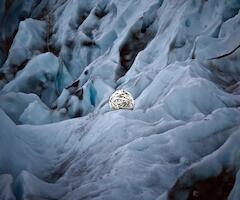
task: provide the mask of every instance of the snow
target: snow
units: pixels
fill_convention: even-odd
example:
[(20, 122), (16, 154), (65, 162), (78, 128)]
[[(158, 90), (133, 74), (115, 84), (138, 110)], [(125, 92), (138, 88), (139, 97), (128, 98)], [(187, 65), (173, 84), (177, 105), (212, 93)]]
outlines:
[[(240, 5), (238, 0), (220, 1), (175, 0), (167, 1), (151, 0), (147, 1), (141, 0), (120, 1), (114, 0), (87, 1), (81, 0), (41, 0), (37, 1), (0, 2), (0, 58), (0, 199), (56, 199), (63, 200), (80, 199), (103, 200), (142, 199), (146, 200), (185, 199), (199, 183), (225, 174), (226, 169), (235, 180), (226, 196), (232, 200), (240, 199), (239, 151), (240, 129), (240, 83), (239, 68), (240, 64), (239, 35)], [(117, 90), (127, 90), (133, 95), (135, 105), (133, 110), (111, 110), (109, 106), (109, 97)]]

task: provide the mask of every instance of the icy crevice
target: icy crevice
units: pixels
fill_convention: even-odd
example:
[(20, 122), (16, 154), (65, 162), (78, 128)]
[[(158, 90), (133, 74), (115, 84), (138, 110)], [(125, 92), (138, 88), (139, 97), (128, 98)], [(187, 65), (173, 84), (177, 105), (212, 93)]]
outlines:
[[(236, 127), (231, 135), (221, 147), (211, 154), (205, 157), (200, 161), (191, 166), (180, 176), (175, 184), (170, 191), (169, 195), (169, 199), (186, 199), (188, 195), (188, 199), (194, 199), (194, 192), (197, 193), (198, 197), (204, 199), (204, 196), (207, 194), (213, 198), (226, 199), (229, 195), (234, 186), (235, 178), (237, 172), (239, 168), (239, 162), (237, 158), (239, 156), (239, 152), (235, 151), (234, 147), (237, 141), (239, 143), (239, 127)], [(214, 186), (214, 182), (223, 184), (212, 190), (208, 188)], [(208, 193), (205, 192), (209, 189)]]
[(154, 20), (155, 22), (157, 13), (158, 6), (154, 5), (146, 12), (143, 15), (130, 29), (129, 33), (126, 35), (126, 39), (124, 41), (121, 45), (119, 50), (120, 56), (120, 70), (119, 75), (120, 77), (125, 75), (125, 74), (130, 68), (139, 52), (145, 49), (148, 44), (154, 37), (156, 33), (156, 27), (154, 27)]

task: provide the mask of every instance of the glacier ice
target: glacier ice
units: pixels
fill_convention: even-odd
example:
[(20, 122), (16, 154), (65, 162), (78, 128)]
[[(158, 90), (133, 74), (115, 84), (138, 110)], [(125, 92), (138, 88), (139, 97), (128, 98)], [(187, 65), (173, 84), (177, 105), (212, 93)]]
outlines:
[(41, 102), (41, 99), (35, 94), (28, 94), (19, 92), (19, 93), (14, 92), (10, 92), (5, 95), (1, 95), (0, 98), (0, 107), (16, 124), (20, 124), (20, 123), (19, 119), (22, 114), (29, 105), (31, 103), (35, 101)]
[(6, 78), (9, 81), (14, 78), (14, 76), (18, 70), (22, 68), (22, 65), (26, 64), (28, 60), (29, 60), (35, 55), (39, 54), (44, 51), (45, 41), (44, 39), (46, 34), (45, 31), (47, 27), (45, 22), (39, 20), (27, 19), (26, 19), (19, 24), (19, 28), (14, 41), (10, 48), (8, 57), (6, 61), (0, 71)]
[[(98, 200), (133, 200), (141, 199), (148, 200), (220, 199), (240, 200), (240, 152), (239, 148), (240, 136), (240, 37), (240, 0), (147, 0), (88, 0), (66, 0), (12, 1), (2, 0), (0, 6), (0, 200), (46, 199), (73, 200), (79, 199)], [(133, 95), (135, 105), (133, 110), (111, 110), (109, 106), (109, 97), (116, 91), (122, 89), (128, 91)]]
[[(58, 92), (57, 83), (57, 74), (61, 67), (61, 64), (57, 57), (50, 53), (45, 53), (37, 56), (27, 63), (26, 67), (17, 73), (17, 77), (5, 85), (1, 91), (1, 93), (5, 94), (11, 91), (15, 92), (34, 93), (41, 97), (41, 98), (45, 104), (50, 105), (57, 97)], [(71, 78), (67, 71), (63, 71), (64, 75), (65, 83), (66, 81), (70, 82)]]

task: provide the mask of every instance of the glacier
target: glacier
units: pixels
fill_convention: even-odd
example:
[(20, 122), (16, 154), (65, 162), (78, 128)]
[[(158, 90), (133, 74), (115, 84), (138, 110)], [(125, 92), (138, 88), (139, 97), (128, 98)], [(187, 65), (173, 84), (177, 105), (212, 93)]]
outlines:
[[(0, 5), (0, 200), (137, 200), (141, 199), (146, 200), (240, 200), (240, 194), (240, 4), (240, 0), (57, 0), (1, 0)], [(133, 110), (111, 110), (109, 106), (109, 98), (115, 91), (122, 89), (127, 90), (132, 94), (135, 104)]]

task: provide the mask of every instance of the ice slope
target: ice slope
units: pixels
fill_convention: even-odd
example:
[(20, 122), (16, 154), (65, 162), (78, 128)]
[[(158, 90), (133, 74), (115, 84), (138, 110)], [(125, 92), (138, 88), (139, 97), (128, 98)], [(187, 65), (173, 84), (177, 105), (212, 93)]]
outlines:
[[(142, 199), (146, 200), (183, 199), (240, 199), (240, 108), (240, 1), (236, 0), (121, 0), (62, 0), (12, 1), (2, 0), (0, 6), (0, 127), (0, 200), (54, 199), (75, 200), (79, 199), (103, 200)], [(119, 110), (111, 111), (108, 104), (109, 97), (117, 89), (125, 89), (131, 93), (135, 100), (135, 110)]]

